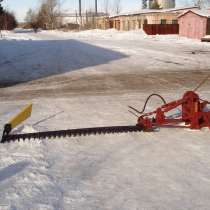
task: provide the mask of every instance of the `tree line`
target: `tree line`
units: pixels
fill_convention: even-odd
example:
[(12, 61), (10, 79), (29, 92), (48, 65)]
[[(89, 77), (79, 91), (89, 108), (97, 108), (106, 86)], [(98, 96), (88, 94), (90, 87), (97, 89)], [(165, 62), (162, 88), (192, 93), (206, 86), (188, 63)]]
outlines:
[(194, 4), (200, 8), (205, 8), (210, 6), (210, 0), (195, 0), (195, 3)]
[[(37, 10), (31, 9), (29, 9), (26, 15), (25, 20), (26, 24), (25, 28), (32, 28), (36, 29), (39, 28), (52, 30), (58, 28), (62, 27), (62, 17), (61, 6), (64, 1), (58, 0), (41, 0), (41, 3)], [(87, 25), (91, 25), (92, 27), (92, 24), (94, 18), (94, 21), (97, 16), (93, 11), (95, 11), (90, 9), (85, 12), (86, 17), (85, 20), (85, 24)], [(113, 12), (119, 14), (121, 10), (121, 0), (112, 0), (113, 2)], [(110, 2), (110, 0), (104, 0), (102, 7), (104, 7), (104, 14), (108, 14), (111, 9)], [(79, 19), (79, 15), (75, 10), (75, 15), (78, 16), (78, 20)]]
[(16, 26), (17, 28), (17, 21), (13, 13), (5, 10), (4, 9), (2, 5), (3, 0), (0, 0), (0, 30), (11, 30), (15, 28)]
[(26, 27), (31, 28), (37, 29), (38, 28), (46, 29), (50, 29), (50, 30), (58, 28), (61, 23), (60, 22), (58, 17), (60, 16), (60, 1), (58, 0), (42, 0), (41, 3), (40, 7), (37, 10), (29, 9), (25, 17)]

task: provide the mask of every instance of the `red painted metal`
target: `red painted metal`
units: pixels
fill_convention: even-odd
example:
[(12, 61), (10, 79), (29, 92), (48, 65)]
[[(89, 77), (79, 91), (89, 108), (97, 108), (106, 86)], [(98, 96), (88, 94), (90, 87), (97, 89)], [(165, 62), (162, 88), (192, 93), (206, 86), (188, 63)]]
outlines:
[(143, 28), (146, 33), (146, 34), (150, 35), (163, 34), (163, 35), (166, 34), (179, 34), (179, 25), (177, 24), (145, 24), (144, 23)]
[[(144, 128), (144, 130), (150, 130), (154, 128), (155, 127), (168, 126), (166, 125), (174, 126), (178, 127), (180, 123), (185, 123), (185, 127), (187, 127), (191, 129), (200, 129), (204, 127), (209, 127), (210, 129), (210, 110), (207, 109), (207, 104), (210, 104), (210, 102), (205, 100), (201, 100), (198, 95), (198, 94), (193, 91), (187, 91), (183, 96), (183, 98), (163, 105), (155, 110), (155, 111), (141, 115), (138, 119), (138, 121), (137, 125)], [(178, 116), (166, 116), (166, 113), (180, 107), (182, 113)], [(182, 127), (184, 126), (179, 126)]]

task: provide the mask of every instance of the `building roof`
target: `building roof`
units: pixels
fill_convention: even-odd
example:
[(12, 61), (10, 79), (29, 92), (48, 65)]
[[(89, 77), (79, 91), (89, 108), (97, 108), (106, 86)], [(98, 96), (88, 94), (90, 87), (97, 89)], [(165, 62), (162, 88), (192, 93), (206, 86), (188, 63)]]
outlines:
[(190, 12), (191, 12), (200, 16), (210, 18), (210, 11), (208, 10), (202, 10), (196, 9), (194, 10), (189, 10), (179, 15), (178, 18), (179, 18), (184, 15)]
[[(60, 17), (79, 17), (79, 14), (75, 12), (76, 13), (65, 12), (63, 13), (62, 14), (61, 12)], [(82, 13), (81, 15), (82, 17), (91, 16), (95, 15), (95, 12), (88, 12), (86, 13)], [(108, 14), (102, 12), (98, 12), (97, 15), (99, 17), (109, 16), (108, 15)]]
[(186, 10), (188, 11), (192, 9), (198, 9), (198, 7), (196, 6), (193, 6), (189, 7), (182, 7), (178, 8), (162, 9), (144, 9), (134, 12), (122, 13), (115, 15), (109, 16), (112, 18), (122, 16), (138, 15), (142, 14), (157, 13), (165, 13), (170, 12), (174, 13), (184, 11), (182, 10), (186, 11)]

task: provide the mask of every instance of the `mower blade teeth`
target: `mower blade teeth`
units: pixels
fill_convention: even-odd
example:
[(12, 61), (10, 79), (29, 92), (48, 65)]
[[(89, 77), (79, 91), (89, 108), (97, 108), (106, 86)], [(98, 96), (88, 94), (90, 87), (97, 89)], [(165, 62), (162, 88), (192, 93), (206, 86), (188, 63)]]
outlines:
[(3, 136), (1, 143), (9, 142), (13, 141), (19, 141), (22, 139), (24, 142), (26, 139), (28, 140), (35, 139), (33, 140), (39, 139), (37, 140), (47, 139), (51, 140), (50, 139), (66, 137), (66, 136), (71, 137), (83, 136), (98, 135), (96, 134), (103, 135), (108, 134), (121, 133), (138, 132), (143, 130), (142, 128), (135, 126), (114, 126), (110, 127), (103, 127), (87, 128), (75, 129), (65, 130), (51, 131), (23, 134), (11, 134)]

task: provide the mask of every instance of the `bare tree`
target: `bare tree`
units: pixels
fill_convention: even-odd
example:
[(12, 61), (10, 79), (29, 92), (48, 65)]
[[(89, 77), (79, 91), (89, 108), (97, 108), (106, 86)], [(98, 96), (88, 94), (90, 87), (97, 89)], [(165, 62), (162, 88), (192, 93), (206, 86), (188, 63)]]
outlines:
[(26, 14), (25, 21), (28, 25), (30, 25), (36, 21), (37, 17), (36, 13), (34, 12), (36, 11), (34, 11), (30, 8), (27, 12)]
[[(4, 11), (2, 5), (1, 7), (1, 2), (4, 0), (0, 0), (0, 17), (2, 15)], [(1, 30), (0, 28), (0, 37), (2, 37)]]
[(160, 9), (160, 5), (157, 0), (155, 0), (152, 2), (151, 9)]
[(26, 24), (25, 25), (26, 28), (33, 28), (35, 33), (36, 31), (37, 33), (37, 31), (39, 27), (38, 20), (38, 15), (34, 10), (30, 9), (29, 9), (26, 14), (25, 21)]
[(44, 29), (53, 29), (57, 28), (59, 23), (61, 22), (60, 18), (61, 18), (60, 12), (61, 2), (60, 0), (41, 0), (41, 4), (39, 9), (38, 12), (34, 12), (34, 11), (30, 9), (27, 13), (26, 17), (25, 19), (29, 26), (30, 25), (33, 29), (40, 27)]
[(109, 0), (104, 0), (103, 7), (104, 5), (104, 12), (107, 14), (109, 14), (110, 4)]
[(147, 9), (147, 0), (142, 0), (142, 9)]
[(59, 7), (59, 1), (57, 0), (44, 0), (47, 2), (45, 3), (48, 11), (47, 10), (48, 14), (48, 22), (50, 29), (55, 29), (57, 25), (57, 17), (59, 13), (58, 8), (59, 10), (58, 5)]
[(3, 10), (2, 14), (0, 16), (0, 31), (1, 29), (6, 30), (11, 30), (15, 28), (16, 26), (17, 28), (17, 21), (13, 13), (9, 11)]
[(96, 28), (96, 15), (95, 11), (90, 9), (89, 11), (86, 11), (86, 16), (83, 27), (86, 29), (92, 29)]
[(47, 4), (42, 4), (39, 10), (37, 17), (37, 22), (40, 28), (41, 27), (43, 29), (53, 29), (53, 25), (52, 21), (55, 22), (51, 19), (53, 18), (51, 17), (49, 9)]
[(201, 8), (205, 8), (210, 6), (210, 0), (195, 0), (195, 5)]
[(60, 17), (62, 12), (61, 10), (62, 6), (66, 1), (67, 0), (65, 0), (58, 0), (58, 12)]
[(0, 0), (0, 14), (4, 13), (3, 12), (3, 7), (1, 6), (1, 2), (4, 0)]
[(58, 19), (60, 12), (60, 8), (61, 4), (60, 0), (42, 0), (41, 3), (41, 5), (37, 15), (37, 20), (39, 27), (40, 27), (47, 29), (55, 29), (58, 25)]
[(121, 7), (121, 0), (114, 0), (114, 4), (113, 9), (116, 14), (119, 14), (120, 13), (122, 8)]

